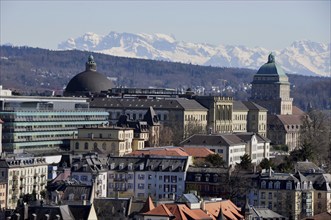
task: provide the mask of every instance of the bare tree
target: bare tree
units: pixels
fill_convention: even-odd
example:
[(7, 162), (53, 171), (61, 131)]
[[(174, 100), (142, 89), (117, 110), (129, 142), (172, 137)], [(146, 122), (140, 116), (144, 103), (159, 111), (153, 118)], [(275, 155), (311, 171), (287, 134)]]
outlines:
[(330, 127), (331, 121), (331, 116), (327, 114), (317, 110), (313, 110), (308, 113), (308, 116), (303, 117), (303, 125), (301, 130), (300, 141), (301, 148), (307, 146), (311, 146), (311, 148), (314, 152), (315, 156), (315, 162), (320, 165), (325, 164), (323, 165), (328, 165), (328, 168), (331, 169), (330, 165), (331, 157), (331, 137), (330, 133), (331, 131)]

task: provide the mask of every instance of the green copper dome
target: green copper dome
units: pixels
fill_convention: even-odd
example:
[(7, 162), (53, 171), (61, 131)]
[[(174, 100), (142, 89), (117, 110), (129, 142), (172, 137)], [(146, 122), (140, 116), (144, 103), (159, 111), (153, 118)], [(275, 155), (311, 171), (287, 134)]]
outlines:
[(273, 54), (271, 52), (268, 57), (268, 62), (261, 66), (257, 73), (255, 74), (260, 75), (273, 75), (286, 76), (286, 75), (282, 68), (275, 62), (275, 58)]

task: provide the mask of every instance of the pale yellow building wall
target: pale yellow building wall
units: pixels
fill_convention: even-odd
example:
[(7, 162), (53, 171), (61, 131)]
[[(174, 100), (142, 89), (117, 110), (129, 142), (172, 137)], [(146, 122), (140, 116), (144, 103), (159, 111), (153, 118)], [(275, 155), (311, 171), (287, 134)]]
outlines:
[(1, 183), (0, 184), (0, 209), (5, 209), (7, 208), (6, 204), (7, 206), (7, 183), (3, 182)]
[(314, 199), (315, 197), (314, 204), (314, 214), (318, 214), (324, 212), (331, 212), (331, 192), (325, 191), (321, 191), (318, 190), (314, 191)]
[(7, 208), (11, 209), (16, 207), (18, 198), (22, 194), (31, 194), (35, 190), (38, 199), (40, 199), (40, 192), (44, 190), (47, 183), (47, 179), (48, 167), (45, 163), (44, 165), (39, 165), (20, 167), (10, 168), (8, 169), (7, 190), (6, 194), (7, 198)]
[(122, 156), (132, 152), (134, 131), (131, 129), (107, 128), (109, 129), (101, 128), (96, 128), (94, 129), (79, 129), (78, 138), (70, 141), (70, 150), (76, 152), (94, 152), (96, 147), (114, 156)]
[(188, 111), (185, 111), (184, 114), (184, 137), (188, 137), (194, 133), (206, 133), (207, 121), (207, 111), (197, 111), (192, 110)]
[(233, 125), (232, 126), (233, 132), (247, 132), (247, 121), (248, 111), (233, 111), (232, 120)]

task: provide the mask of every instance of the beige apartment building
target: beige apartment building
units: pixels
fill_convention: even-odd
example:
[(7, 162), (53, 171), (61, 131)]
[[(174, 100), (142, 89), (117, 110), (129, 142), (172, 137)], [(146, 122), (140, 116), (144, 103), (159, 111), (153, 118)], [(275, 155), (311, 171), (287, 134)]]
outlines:
[(134, 128), (126, 128), (111, 126), (101, 126), (99, 127), (82, 128), (78, 130), (78, 137), (70, 141), (70, 147), (71, 151), (78, 153), (97, 152), (105, 154), (109, 154), (115, 156), (122, 156), (132, 152), (132, 150), (138, 150), (144, 148), (144, 139), (139, 137), (135, 138), (134, 135)]
[(6, 200), (7, 196), (7, 181), (2, 180), (0, 183), (0, 209), (5, 209), (7, 208), (6, 204), (7, 206), (7, 201), (6, 203), (7, 199)]
[(41, 199), (41, 191), (45, 190), (47, 179), (48, 165), (45, 158), (41, 157), (37, 157), (21, 156), (17, 155), (14, 157), (9, 157), (4, 159), (0, 159), (0, 182), (6, 182), (7, 186), (6, 191), (6, 202), (5, 206), (10, 209), (16, 208), (17, 202), (20, 196), (27, 194), (35, 195), (36, 199)]

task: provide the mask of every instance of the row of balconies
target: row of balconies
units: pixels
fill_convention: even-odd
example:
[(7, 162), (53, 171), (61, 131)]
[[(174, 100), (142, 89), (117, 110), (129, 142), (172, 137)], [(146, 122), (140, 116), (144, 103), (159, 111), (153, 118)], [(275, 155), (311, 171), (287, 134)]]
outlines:
[(38, 141), (47, 141), (63, 139), (68, 138), (70, 138), (74, 135), (70, 134), (65, 134), (67, 135), (63, 135), (55, 137), (50, 137), (46, 135), (45, 136), (47, 137), (43, 137), (37, 138), (39, 137), (28, 136), (25, 138), (11, 138), (5, 138), (3, 139), (4, 143), (21, 142)]
[(15, 117), (14, 122), (44, 122), (57, 121), (61, 122), (78, 121), (83, 121), (90, 120), (101, 121), (105, 120), (105, 117), (87, 117), (84, 116), (80, 117), (73, 117), (63, 118), (65, 117), (57, 118), (16, 118)]
[(3, 130), (4, 134), (6, 132), (22, 132), (41, 131), (59, 131), (74, 130), (78, 127), (64, 127), (60, 126), (62, 127), (44, 127), (28, 128), (4, 128)]

